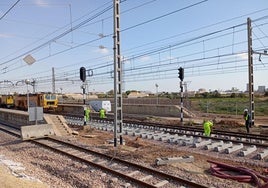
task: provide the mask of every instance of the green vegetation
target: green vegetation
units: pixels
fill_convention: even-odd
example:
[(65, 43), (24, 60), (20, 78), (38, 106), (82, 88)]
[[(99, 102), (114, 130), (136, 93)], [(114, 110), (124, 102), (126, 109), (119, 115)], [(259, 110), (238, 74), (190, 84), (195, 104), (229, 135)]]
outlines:
[[(221, 94), (216, 90), (214, 91), (195, 94), (195, 96), (191, 96), (185, 97), (183, 102), (184, 106), (190, 110), (197, 111), (205, 113), (226, 114), (235, 115), (239, 115), (243, 114), (244, 109), (247, 108), (249, 109), (249, 101), (248, 94), (244, 93), (235, 93), (235, 92), (227, 94)], [(180, 92), (174, 92), (170, 93), (166, 92), (156, 94), (151, 94), (147, 97), (135, 99), (128, 99), (127, 103), (131, 101), (132, 104), (155, 104), (157, 98), (158, 103), (164, 105), (171, 104), (180, 105)], [(268, 116), (268, 91), (261, 95), (255, 95), (254, 99), (255, 109), (255, 116)], [(99, 94), (98, 97), (101, 98), (106, 98), (113, 101), (113, 90), (111, 90), (105, 94)], [(129, 90), (122, 94), (125, 100), (130, 92), (136, 92), (136, 90)]]
[[(233, 115), (242, 114), (244, 109), (249, 107), (249, 99), (245, 97), (233, 97), (232, 95), (228, 97), (210, 98), (191, 98), (190, 100), (192, 109), (195, 110), (207, 113), (226, 114), (231, 114)], [(268, 99), (263, 97), (257, 97), (254, 99), (255, 109), (255, 115), (259, 116), (263, 116), (268, 115)]]

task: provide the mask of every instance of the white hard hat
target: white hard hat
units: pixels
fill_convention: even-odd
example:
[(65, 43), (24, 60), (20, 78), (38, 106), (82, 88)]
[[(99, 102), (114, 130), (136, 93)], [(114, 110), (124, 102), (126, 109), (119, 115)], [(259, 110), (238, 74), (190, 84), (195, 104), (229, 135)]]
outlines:
[(248, 109), (244, 109), (244, 112), (248, 112)]

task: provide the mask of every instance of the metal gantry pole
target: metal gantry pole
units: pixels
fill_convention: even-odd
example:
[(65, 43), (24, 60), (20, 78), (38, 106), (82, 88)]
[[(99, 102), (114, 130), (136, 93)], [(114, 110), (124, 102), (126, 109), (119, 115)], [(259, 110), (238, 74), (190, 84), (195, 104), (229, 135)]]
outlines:
[(250, 101), (249, 109), (251, 124), (253, 127), (254, 123), (255, 112), (254, 103), (254, 87), (253, 70), (253, 58), (252, 41), (252, 34), (251, 19), (249, 18), (247, 18), (247, 22), (248, 40), (248, 73), (249, 81), (248, 85), (249, 95), (249, 103)]
[(82, 86), (83, 92), (83, 100), (84, 114), (84, 126), (86, 126), (86, 110), (87, 106), (86, 108), (86, 102), (85, 89), (85, 83), (84, 81)]
[(180, 93), (180, 97), (181, 101), (180, 100), (181, 105), (180, 103), (181, 111), (180, 117), (181, 119), (181, 125), (183, 125), (183, 81), (180, 81), (180, 89), (181, 89)]
[(181, 92), (180, 90), (181, 105), (180, 103), (181, 111), (180, 115), (181, 117), (181, 125), (183, 125), (183, 86), (184, 72), (184, 68), (180, 67), (178, 70), (178, 72), (179, 76), (178, 76), (180, 80), (180, 86)]
[(119, 127), (120, 144), (122, 145), (123, 144), (122, 131), (123, 120), (122, 105), (122, 67), (120, 49), (120, 29), (119, 25), (120, 21), (120, 8), (119, 6), (120, 2), (119, 0), (115, 0), (113, 1), (114, 7), (114, 37), (113, 35), (114, 41), (114, 147), (117, 147), (117, 131), (118, 133), (117, 127)]
[(52, 67), (52, 93), (55, 93), (55, 74), (54, 67)]
[(28, 83), (26, 83), (27, 85), (27, 111), (29, 114), (29, 103), (30, 105), (29, 96), (29, 92)]

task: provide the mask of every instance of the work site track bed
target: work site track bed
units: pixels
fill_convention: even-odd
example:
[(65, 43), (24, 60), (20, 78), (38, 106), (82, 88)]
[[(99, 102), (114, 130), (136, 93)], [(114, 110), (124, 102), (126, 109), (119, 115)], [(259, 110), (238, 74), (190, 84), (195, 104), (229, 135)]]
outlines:
[[(64, 155), (81, 162), (87, 165), (92, 166), (119, 177), (126, 181), (142, 187), (178, 187), (182, 186), (189, 187), (206, 187), (195, 182), (189, 181), (185, 179), (162, 172), (156, 169), (151, 168), (143, 166), (101, 153), (81, 146), (52, 137), (43, 138), (29, 141), (33, 143), (49, 149), (56, 152)], [(20, 137), (19, 131), (15, 135), (15, 131), (9, 128), (0, 128), (1, 130), (11, 134), (15, 136)]]
[[(135, 128), (151, 130), (158, 131), (162, 131), (166, 133), (173, 134), (184, 135), (203, 138), (209, 138), (203, 135), (204, 130), (200, 127), (189, 126), (183, 125), (185, 126), (178, 125), (178, 126), (156, 123), (142, 122), (138, 121), (128, 120), (124, 120), (123, 127), (124, 128), (130, 127)], [(231, 142), (239, 144), (242, 143), (245, 145), (255, 145), (259, 147), (268, 148), (268, 139), (267, 135), (255, 134), (247, 134), (239, 132), (228, 131), (224, 131), (215, 129), (213, 129), (210, 139), (227, 142)], [(84, 126), (83, 117), (71, 116), (66, 115), (65, 118), (68, 124), (72, 126)], [(113, 119), (105, 118), (107, 119), (102, 119), (95, 117), (87, 124), (97, 123), (109, 125), (113, 126)]]

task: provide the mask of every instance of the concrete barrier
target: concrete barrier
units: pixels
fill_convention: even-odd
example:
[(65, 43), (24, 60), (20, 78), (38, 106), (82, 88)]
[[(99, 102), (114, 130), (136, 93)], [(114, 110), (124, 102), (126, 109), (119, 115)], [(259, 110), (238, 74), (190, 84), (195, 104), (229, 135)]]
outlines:
[(182, 156), (182, 157), (166, 158), (157, 158), (156, 161), (156, 165), (163, 165), (177, 163), (181, 163), (181, 162), (185, 163), (189, 163), (194, 162), (194, 157), (192, 156)]
[(51, 125), (49, 124), (40, 124), (40, 125), (22, 126), (21, 129), (21, 136), (22, 140), (29, 140), (34, 139), (41, 138), (49, 136), (55, 135), (55, 133)]

